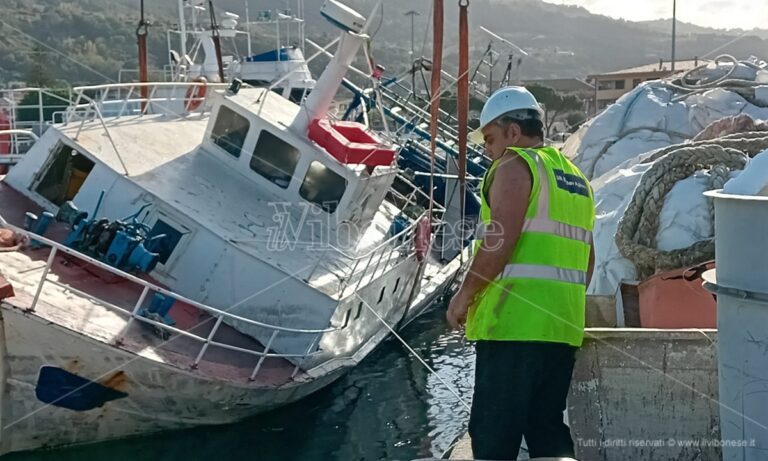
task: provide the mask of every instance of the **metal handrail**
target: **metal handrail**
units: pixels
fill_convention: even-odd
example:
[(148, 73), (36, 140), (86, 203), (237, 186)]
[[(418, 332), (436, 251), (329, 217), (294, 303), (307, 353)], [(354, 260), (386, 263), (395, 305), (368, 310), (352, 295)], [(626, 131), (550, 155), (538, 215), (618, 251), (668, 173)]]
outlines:
[(208, 83), (191, 81), (189, 82), (140, 82), (120, 83), (102, 84), (98, 85), (74, 87), (73, 90), (77, 93), (81, 93), (87, 90), (93, 91), (115, 89), (121, 89), (141, 87), (177, 87), (200, 86), (207, 86), (217, 89), (221, 88), (225, 89), (229, 85), (225, 83)]
[(15, 129), (10, 129), (8, 130), (0, 130), (0, 135), (26, 135), (30, 137), (34, 140), (38, 140), (40, 138), (35, 133), (29, 130)]
[[(178, 96), (156, 97), (156, 91), (161, 88), (182, 89), (188, 89), (192, 87), (205, 87), (212, 90), (225, 89), (229, 86), (224, 83), (209, 83), (194, 81), (190, 82), (145, 82), (117, 83), (75, 87), (73, 90), (76, 96), (74, 103), (70, 105), (65, 122), (76, 120), (82, 122), (89, 121), (94, 119), (93, 111), (87, 111), (95, 107), (109, 105), (122, 105), (117, 115), (111, 116), (116, 118), (126, 115), (146, 115), (151, 107), (158, 107), (152, 103), (178, 101), (184, 100), (186, 96)], [(209, 97), (207, 93), (200, 107), (193, 112), (204, 114)], [(131, 110), (127, 113), (131, 104), (143, 106), (138, 114)], [(141, 97), (141, 88), (151, 89), (147, 97)], [(86, 110), (86, 116), (81, 118), (75, 114), (80, 110)], [(91, 97), (86, 93), (98, 93), (98, 96)], [(170, 115), (182, 116), (187, 114), (171, 113)]]
[[(106, 307), (128, 313), (130, 316), (122, 334), (115, 342), (120, 344), (133, 321), (137, 320), (163, 330), (201, 342), (202, 346), (192, 365), (195, 370), (211, 345), (260, 357), (249, 378), (253, 382), (266, 358), (298, 359), (291, 376), (295, 377), (301, 366), (317, 344), (323, 334), (343, 329), (346, 325), (321, 329), (297, 329), (268, 324), (229, 313), (200, 303), (120, 270), (70, 248), (60, 243), (10, 224), (0, 214), (0, 226), (8, 228), (42, 244), (50, 246), (51, 250), (30, 306), (26, 311), (34, 312), (46, 282), (71, 291), (80, 296), (90, 298)], [(132, 310), (114, 304), (71, 286), (48, 278), (48, 276), (56, 256), (60, 251), (106, 271), (143, 286), (142, 292)], [(139, 314), (150, 291), (162, 294), (195, 307), (212, 315), (217, 318), (215, 325), (206, 337), (162, 323)], [(225, 318), (273, 331), (263, 351), (247, 349), (213, 340)], [(295, 353), (270, 353), (271, 347), (279, 333), (306, 334), (314, 335), (309, 346), (303, 354)], [(235, 307), (249, 298), (231, 306), (230, 309)]]
[(198, 302), (113, 267), (100, 261), (43, 236), (25, 230), (7, 222), (0, 218), (0, 225), (56, 249), (107, 271), (148, 288), (153, 291), (169, 296), (212, 314), (221, 315), (234, 320), (258, 327), (276, 330), (283, 332), (302, 334), (325, 333), (334, 331), (338, 328), (312, 329), (297, 329), (268, 324), (229, 313)]

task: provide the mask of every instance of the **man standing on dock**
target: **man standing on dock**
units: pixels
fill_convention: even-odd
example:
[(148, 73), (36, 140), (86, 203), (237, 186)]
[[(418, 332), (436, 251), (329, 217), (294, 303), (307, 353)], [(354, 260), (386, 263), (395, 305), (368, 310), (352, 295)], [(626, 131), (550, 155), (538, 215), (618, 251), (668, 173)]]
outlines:
[(460, 289), (451, 300), (446, 319), (455, 329), (466, 322), (466, 338), (476, 342), (475, 388), (469, 428), (475, 459), (516, 460), (524, 435), (531, 457), (574, 457), (574, 445), (563, 416), (577, 349), (583, 341), (586, 294), (594, 263), (592, 240), (595, 213), (592, 189), (583, 174), (554, 147), (545, 147), (540, 107), (531, 93), (520, 87), (506, 87), (490, 96), (481, 114), (481, 127), (471, 135), (474, 142), (483, 143), (492, 160), (481, 185), (481, 225), (477, 237), (474, 259)]

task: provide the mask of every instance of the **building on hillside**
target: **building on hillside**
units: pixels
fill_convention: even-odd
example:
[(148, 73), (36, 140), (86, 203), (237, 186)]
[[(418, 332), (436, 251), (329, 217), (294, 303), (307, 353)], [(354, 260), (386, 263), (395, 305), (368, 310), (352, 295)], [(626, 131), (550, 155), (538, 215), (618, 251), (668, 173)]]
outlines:
[[(629, 92), (645, 81), (661, 79), (672, 75), (671, 62), (661, 60), (657, 63), (645, 65), (601, 74), (589, 75), (586, 80), (592, 84), (594, 93), (593, 98), (597, 103), (593, 108), (593, 115), (617, 101), (620, 97)], [(676, 61), (674, 73), (685, 72), (710, 61), (696, 59), (690, 60)]]

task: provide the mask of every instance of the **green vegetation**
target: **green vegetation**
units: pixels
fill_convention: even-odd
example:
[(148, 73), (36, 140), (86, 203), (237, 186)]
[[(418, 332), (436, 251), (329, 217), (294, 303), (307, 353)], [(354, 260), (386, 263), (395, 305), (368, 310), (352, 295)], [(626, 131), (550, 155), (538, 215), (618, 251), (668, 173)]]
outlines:
[[(11, 81), (48, 82), (66, 81), (71, 84), (98, 83), (117, 79), (119, 68), (136, 68), (136, 47), (135, 30), (138, 20), (139, 0), (0, 0), (0, 85)], [(529, 51), (531, 55), (523, 60), (519, 72), (520, 78), (583, 77), (588, 74), (655, 62), (669, 55), (669, 35), (659, 23), (633, 23), (590, 14), (582, 8), (544, 3), (537, 0), (474, 0), (470, 8), (471, 43), (474, 63), (490, 40), (478, 28), (482, 24)], [(404, 13), (415, 8), (423, 15), (416, 18), (416, 55), (430, 55), (429, 1), (387, 0), (384, 4), (384, 20), (374, 22), (373, 54), (376, 61), (387, 66), (387, 75), (397, 75), (410, 67), (410, 21), (404, 20)], [(153, 23), (148, 38), (150, 65), (157, 70), (168, 61), (165, 30), (173, 28), (178, 20), (173, 0), (145, 0), (148, 19)], [(690, 27), (681, 33), (678, 42), (678, 56), (685, 58), (701, 56), (731, 41), (740, 31), (723, 31)], [(320, 0), (306, 2), (307, 36), (319, 43), (327, 43), (336, 33), (319, 15)], [(458, 8), (454, 2), (446, 2), (445, 67), (455, 74)], [(755, 31), (755, 35), (747, 35), (719, 50), (740, 57), (752, 55), (765, 56), (768, 40), (759, 37), (766, 31)], [(273, 29), (256, 28), (254, 52), (269, 49), (274, 42)], [(251, 0), (251, 17), (260, 9), (285, 8), (285, 0)], [(244, 0), (215, 0), (216, 7), (244, 16)], [(367, 16), (376, 0), (345, 0)], [(509, 51), (497, 46), (501, 59), (494, 72), (497, 79), (503, 71)], [(320, 70), (327, 61), (322, 58), (313, 64), (313, 70)]]
[(535, 84), (525, 86), (534, 95), (539, 103), (543, 106), (544, 112), (544, 123), (546, 136), (550, 137), (552, 127), (555, 122), (560, 116), (564, 116), (573, 112), (584, 111), (584, 104), (578, 97), (571, 95), (562, 95), (558, 93), (553, 89), (547, 86)]

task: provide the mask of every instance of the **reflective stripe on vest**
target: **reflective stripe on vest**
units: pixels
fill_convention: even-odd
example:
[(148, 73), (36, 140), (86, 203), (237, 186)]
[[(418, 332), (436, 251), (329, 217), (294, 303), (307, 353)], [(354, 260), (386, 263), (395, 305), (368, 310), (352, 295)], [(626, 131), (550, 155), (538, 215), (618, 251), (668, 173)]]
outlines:
[(591, 244), (592, 240), (592, 232), (585, 229), (545, 218), (535, 218), (524, 221), (523, 232), (533, 232), (546, 233), (573, 240), (576, 240), (584, 243)]
[(510, 278), (519, 278), (548, 280), (567, 283), (579, 284), (586, 285), (586, 272), (559, 268), (552, 266), (517, 264), (508, 264), (497, 279)]

